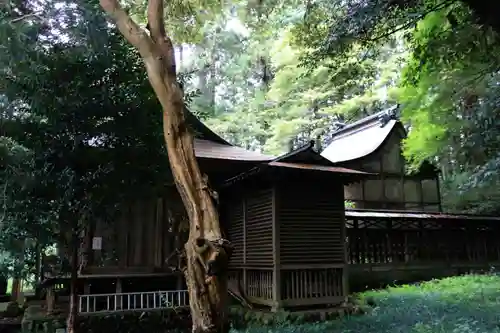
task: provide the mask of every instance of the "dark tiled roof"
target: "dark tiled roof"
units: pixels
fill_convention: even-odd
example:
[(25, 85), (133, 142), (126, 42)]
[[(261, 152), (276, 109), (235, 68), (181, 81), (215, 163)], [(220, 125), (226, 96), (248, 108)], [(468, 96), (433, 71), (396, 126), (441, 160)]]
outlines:
[(370, 154), (380, 147), (389, 135), (399, 122), (397, 119), (394, 119), (394, 112), (398, 107), (393, 107), (365, 118), (344, 127), (335, 132), (329, 145), (325, 148), (320, 155), (334, 163), (345, 162), (361, 158)]
[(275, 158), (272, 156), (268, 156), (239, 147), (232, 145), (221, 137), (211, 130), (190, 111), (186, 107), (184, 110), (186, 121), (195, 133), (194, 145), (195, 147), (195, 155), (199, 158), (214, 159), (240, 161), (252, 161), (256, 162), (269, 161)]
[(227, 160), (242, 161), (251, 161), (260, 162), (269, 161), (274, 159), (274, 157), (261, 154), (257, 152), (250, 151), (239, 147), (228, 144), (223, 144), (207, 140), (195, 139), (194, 141), (195, 153), (196, 157), (200, 158), (215, 159)]

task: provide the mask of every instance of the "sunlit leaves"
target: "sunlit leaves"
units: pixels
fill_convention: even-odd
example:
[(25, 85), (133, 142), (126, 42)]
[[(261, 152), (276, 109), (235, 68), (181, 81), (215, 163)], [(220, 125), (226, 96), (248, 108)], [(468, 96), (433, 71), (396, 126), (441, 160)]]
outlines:
[[(164, 2), (165, 25), (168, 33), (177, 44), (184, 43), (197, 43), (203, 40), (204, 36), (203, 32), (203, 28), (206, 22), (215, 20), (223, 9), (223, 2), (220, 0), (173, 0)], [(124, 0), (124, 4), (129, 10), (130, 15), (140, 24), (145, 28), (147, 21), (147, 0)]]

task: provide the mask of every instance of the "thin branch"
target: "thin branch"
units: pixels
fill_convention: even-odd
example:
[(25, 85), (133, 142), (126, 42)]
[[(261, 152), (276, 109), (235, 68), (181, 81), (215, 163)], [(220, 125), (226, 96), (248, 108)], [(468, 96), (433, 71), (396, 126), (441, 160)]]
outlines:
[(161, 53), (162, 58), (162, 62), (169, 78), (173, 81), (175, 81), (176, 75), (176, 69), (175, 54), (173, 44), (171, 38), (166, 34), (164, 22), (164, 0), (149, 0), (148, 3), (147, 15), (148, 19), (148, 24), (152, 40), (158, 47)]
[(392, 35), (397, 32), (404, 30), (414, 25), (419, 21), (423, 19), (429, 14), (436, 11), (440, 10), (446, 7), (451, 5), (457, 1), (455, 0), (448, 0), (436, 5), (418, 16), (416, 19), (410, 21), (405, 24), (387, 32), (375, 37), (371, 38), (366, 41), (371, 42), (375, 42), (379, 40), (384, 39)]
[(159, 42), (166, 37), (165, 27), (164, 22), (164, 4), (163, 0), (149, 0), (148, 2), (147, 15), (149, 28), (152, 38), (155, 43)]
[(34, 17), (38, 19), (42, 20), (42, 17), (40, 17), (38, 12), (34, 12), (36, 13), (32, 13), (28, 14), (15, 18), (11, 20), (10, 19), (10, 23), (16, 23), (32, 17)]

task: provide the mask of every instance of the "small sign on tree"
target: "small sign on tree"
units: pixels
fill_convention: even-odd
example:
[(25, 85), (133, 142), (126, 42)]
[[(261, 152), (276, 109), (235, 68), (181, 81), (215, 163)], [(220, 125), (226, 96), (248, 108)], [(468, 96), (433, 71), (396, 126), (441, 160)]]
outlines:
[(102, 248), (102, 237), (93, 237), (92, 242), (92, 250), (101, 250)]

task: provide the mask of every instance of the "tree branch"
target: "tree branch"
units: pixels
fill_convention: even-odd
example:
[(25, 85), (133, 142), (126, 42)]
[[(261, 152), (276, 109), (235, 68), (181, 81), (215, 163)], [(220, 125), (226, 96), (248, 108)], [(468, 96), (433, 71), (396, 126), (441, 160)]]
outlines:
[(112, 19), (123, 36), (135, 47), (136, 47), (143, 58), (151, 57), (153, 49), (153, 43), (151, 39), (143, 29), (135, 22), (131, 18), (121, 6), (117, 0), (100, 0), (100, 5), (104, 10)]
[(42, 17), (39, 16), (39, 12), (37, 12), (28, 14), (15, 18), (12, 19), (11, 18), (10, 23), (16, 23), (33, 17), (38, 19), (41, 20), (42, 20)]
[(427, 10), (423, 13), (419, 15), (414, 19), (394, 29), (384, 33), (378, 36), (368, 39), (368, 42), (375, 42), (386, 38), (398, 32), (406, 29), (412, 26), (417, 24), (417, 22), (425, 18), (429, 14), (433, 12), (438, 11), (451, 5), (457, 1), (455, 0), (447, 0)]
[(163, 19), (164, 19), (164, 4), (163, 0), (149, 0), (148, 2), (147, 15), (149, 28), (153, 42), (157, 43), (166, 37), (165, 27)]
[(160, 49), (163, 62), (169, 78), (174, 81), (176, 77), (176, 69), (175, 54), (173, 44), (171, 38), (166, 34), (164, 22), (164, 0), (149, 0), (147, 10), (148, 24), (151, 37), (153, 41), (158, 47)]

